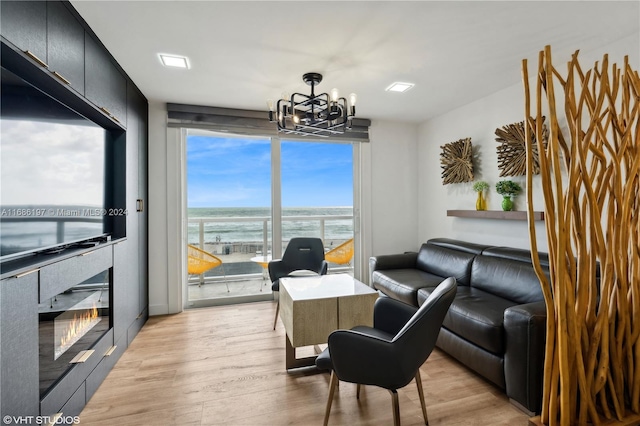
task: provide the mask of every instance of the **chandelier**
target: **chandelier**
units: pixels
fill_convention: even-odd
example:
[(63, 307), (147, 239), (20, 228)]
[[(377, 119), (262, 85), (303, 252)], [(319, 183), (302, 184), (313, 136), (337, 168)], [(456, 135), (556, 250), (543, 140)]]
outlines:
[(311, 87), (311, 93), (307, 95), (299, 93), (294, 93), (290, 96), (285, 94), (274, 104), (274, 100), (268, 100), (269, 112), (269, 121), (277, 123), (279, 133), (306, 136), (315, 136), (326, 137), (343, 134), (351, 128), (351, 122), (355, 114), (356, 95), (352, 92), (349, 96), (349, 101), (343, 97), (339, 97), (338, 89), (332, 89), (330, 94), (324, 93), (316, 95), (314, 89), (322, 80), (322, 75), (318, 73), (305, 73), (302, 78), (305, 83)]

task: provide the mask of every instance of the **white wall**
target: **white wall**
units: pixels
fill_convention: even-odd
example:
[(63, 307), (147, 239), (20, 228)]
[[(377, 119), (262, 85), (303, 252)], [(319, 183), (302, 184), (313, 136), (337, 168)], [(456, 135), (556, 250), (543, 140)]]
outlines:
[[(500, 178), (497, 163), (495, 129), (524, 119), (524, 86), (519, 83), (424, 123), (419, 128), (418, 157), (419, 165), (419, 203), (418, 207), (419, 237), (421, 241), (436, 237), (446, 237), (481, 243), (530, 248), (527, 221), (517, 221), (447, 217), (446, 209), (474, 209), (476, 196), (469, 183), (443, 185), (441, 177), (440, 156), (442, 145), (464, 138), (471, 137), (474, 148), (474, 179), (488, 181), (491, 187), (488, 203), (488, 210), (500, 210), (501, 197), (495, 192), (495, 182), (506, 178)], [(604, 53), (609, 53), (609, 62), (623, 63), (624, 55), (629, 55), (630, 64), (638, 70), (638, 57), (640, 53), (640, 36), (636, 34), (592, 52), (579, 52), (580, 63), (585, 71), (597, 60), (601, 60)], [(537, 222), (536, 229), (538, 249), (542, 251), (548, 250), (543, 222)], [(534, 210), (543, 210), (539, 179), (534, 176)], [(524, 193), (516, 198), (516, 210), (526, 210), (526, 198)], [(565, 69), (561, 64), (571, 59), (554, 57), (554, 66), (561, 71)], [(529, 59), (529, 74), (535, 74), (537, 59)], [(510, 177), (515, 181), (522, 183), (524, 188), (525, 177)], [(519, 69), (521, 64), (513, 64)]]
[(370, 156), (368, 160), (371, 170), (371, 197), (370, 208), (371, 220), (368, 230), (371, 236), (371, 255), (396, 253), (418, 249), (418, 160), (415, 154), (417, 149), (418, 125), (384, 121), (373, 121), (370, 130)]

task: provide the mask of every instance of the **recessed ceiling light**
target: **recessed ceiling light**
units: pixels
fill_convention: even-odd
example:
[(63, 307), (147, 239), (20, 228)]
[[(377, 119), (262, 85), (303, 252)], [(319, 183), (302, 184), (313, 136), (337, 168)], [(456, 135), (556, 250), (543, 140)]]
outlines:
[(167, 67), (171, 67), (187, 69), (189, 68), (189, 63), (188, 58), (182, 56), (162, 54), (158, 54), (163, 65)]
[(415, 85), (412, 83), (398, 82), (394, 82), (389, 86), (385, 89), (386, 91), (397, 92), (404, 92), (412, 88)]

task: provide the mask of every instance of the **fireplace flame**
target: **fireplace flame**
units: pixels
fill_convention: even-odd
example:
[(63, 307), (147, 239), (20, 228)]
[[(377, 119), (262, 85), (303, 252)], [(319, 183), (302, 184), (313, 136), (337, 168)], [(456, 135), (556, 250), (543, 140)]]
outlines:
[(56, 319), (56, 323), (62, 325), (62, 329), (56, 332), (56, 335), (59, 336), (54, 353), (54, 359), (56, 359), (69, 349), (72, 346), (99, 322), (102, 321), (96, 305), (94, 301), (93, 307), (79, 311), (74, 311), (73, 318), (64, 319), (60, 317)]
[(67, 326), (66, 332), (60, 339), (60, 346), (65, 347), (78, 336), (83, 336), (88, 329), (92, 328), (96, 318), (98, 318), (98, 310), (94, 303), (92, 308), (85, 311), (79, 315), (75, 312), (73, 318)]

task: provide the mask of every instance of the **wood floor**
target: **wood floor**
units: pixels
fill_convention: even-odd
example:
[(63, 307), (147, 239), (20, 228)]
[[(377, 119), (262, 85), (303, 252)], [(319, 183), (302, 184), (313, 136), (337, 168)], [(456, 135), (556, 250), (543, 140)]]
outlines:
[[(82, 412), (79, 421), (85, 425), (321, 425), (328, 391), (329, 373), (289, 373), (285, 371), (284, 328), (279, 320), (276, 331), (272, 330), (276, 302), (259, 302), (249, 304), (195, 309), (174, 315), (151, 317)], [(500, 390), (474, 374), (442, 352), (436, 349), (421, 369), (430, 426), (483, 425), (527, 425), (528, 417), (512, 405)], [(391, 396), (386, 390), (369, 386), (363, 387), (359, 401), (355, 396), (355, 384), (340, 383), (333, 404), (329, 425), (392, 425)], [(401, 419), (403, 425), (424, 425), (414, 382), (399, 391)]]

